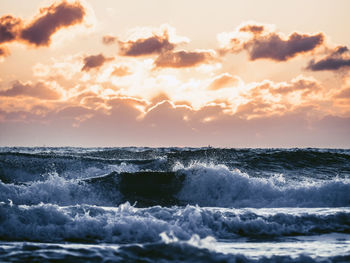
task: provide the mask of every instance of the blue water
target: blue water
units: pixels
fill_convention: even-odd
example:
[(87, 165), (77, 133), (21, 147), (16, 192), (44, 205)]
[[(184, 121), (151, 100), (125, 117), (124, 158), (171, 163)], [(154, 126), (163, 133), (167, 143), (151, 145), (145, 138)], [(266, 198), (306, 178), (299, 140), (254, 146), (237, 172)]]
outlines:
[(230, 149), (196, 148), (0, 148), (0, 262), (227, 262), (350, 262), (350, 150), (320, 149)]

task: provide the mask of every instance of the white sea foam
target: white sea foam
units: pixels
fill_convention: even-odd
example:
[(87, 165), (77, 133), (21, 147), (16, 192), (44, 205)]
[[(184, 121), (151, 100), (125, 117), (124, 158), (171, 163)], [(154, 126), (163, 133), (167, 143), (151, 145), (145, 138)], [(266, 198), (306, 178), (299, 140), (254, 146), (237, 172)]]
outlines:
[[(215, 165), (196, 163), (186, 167), (179, 165), (174, 167), (175, 174), (184, 175), (181, 189), (174, 197), (182, 204), (218, 207), (254, 207), (258, 208), (269, 207), (344, 207), (350, 205), (350, 183), (348, 179), (318, 180), (309, 181), (285, 180), (283, 175), (279, 174), (273, 177), (262, 178), (252, 177), (236, 169), (232, 170), (223, 165)], [(107, 168), (117, 172), (111, 181), (105, 182), (86, 183), (84, 180), (75, 178), (66, 178), (56, 173), (48, 173), (44, 180), (35, 181), (22, 184), (0, 183), (0, 202), (10, 199), (16, 204), (37, 204), (41, 202), (63, 205), (84, 204), (109, 205), (115, 205), (125, 201), (119, 190), (118, 181), (118, 172), (137, 172), (138, 168), (133, 165), (122, 164)], [(158, 200), (153, 200), (155, 205)]]
[[(12, 200), (16, 204), (26, 204), (30, 205), (32, 204), (47, 203), (64, 205), (81, 204), (102, 204), (106, 205), (118, 202), (118, 198), (120, 198), (120, 194), (118, 191), (105, 193), (102, 191), (95, 191), (83, 181), (76, 179), (66, 179), (53, 172), (47, 177), (45, 181), (38, 181), (20, 185), (0, 183), (0, 201)], [(107, 199), (103, 194), (108, 194)]]
[(350, 232), (350, 210), (346, 208), (340, 209), (338, 208), (331, 213), (327, 210), (307, 213), (285, 213), (281, 210), (276, 209), (271, 211), (269, 215), (264, 212), (248, 209), (237, 209), (201, 208), (197, 206), (176, 207), (168, 208), (157, 206), (149, 208), (137, 208), (125, 203), (115, 208), (111, 207), (107, 208), (95, 206), (83, 205), (61, 207), (53, 204), (25, 205), (19, 205), (0, 204), (0, 240), (27, 240), (47, 242), (60, 241), (73, 241), (77, 240), (87, 242), (94, 241), (115, 243), (148, 242), (167, 241), (168, 242), (181, 240), (195, 242), (195, 235), (202, 239), (208, 237), (230, 240), (243, 237), (253, 238), (258, 237), (280, 237), (292, 235), (310, 235), (335, 232), (346, 233)]
[(182, 188), (178, 195), (179, 200), (192, 204), (197, 204), (203, 206), (236, 207), (325, 207), (350, 206), (350, 182), (346, 179), (336, 179), (316, 182), (298, 181), (284, 181), (280, 174), (276, 177), (264, 178), (251, 177), (247, 174), (241, 172), (237, 169), (231, 170), (224, 165), (218, 165), (198, 163), (194, 163), (188, 167), (183, 167), (181, 164), (174, 167), (175, 171), (185, 174), (185, 180)]

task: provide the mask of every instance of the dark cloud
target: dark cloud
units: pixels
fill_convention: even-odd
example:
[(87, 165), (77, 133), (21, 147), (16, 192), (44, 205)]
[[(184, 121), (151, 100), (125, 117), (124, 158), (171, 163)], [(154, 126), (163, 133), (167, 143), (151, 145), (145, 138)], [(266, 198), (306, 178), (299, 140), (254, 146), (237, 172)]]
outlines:
[(15, 40), (18, 34), (20, 26), (21, 26), (21, 20), (10, 15), (7, 15), (0, 18), (0, 44), (2, 43), (9, 42)]
[(167, 52), (160, 54), (160, 56), (156, 59), (154, 63), (155, 63), (156, 67), (169, 67), (178, 68), (187, 67), (191, 67), (195, 66), (199, 64), (206, 63), (212, 60), (213, 58), (212, 54), (210, 52), (202, 51), (195, 52), (181, 51), (178, 51), (174, 52)]
[(145, 55), (158, 54), (171, 50), (175, 48), (175, 45), (169, 41), (167, 33), (162, 36), (153, 36), (148, 38), (140, 39), (139, 39), (135, 41), (129, 41), (125, 42), (119, 41), (120, 49), (120, 54), (124, 56), (141, 56)]
[(114, 44), (116, 42), (117, 38), (113, 36), (107, 35), (105, 36), (103, 36), (102, 40), (103, 44), (110, 45), (110, 44)]
[(26, 41), (37, 46), (47, 46), (50, 44), (51, 36), (60, 29), (64, 27), (68, 27), (75, 24), (82, 22), (85, 15), (85, 9), (79, 2), (71, 3), (64, 1), (63, 2), (49, 6), (49, 7), (40, 9), (40, 15), (36, 18), (28, 25), (21, 30), (20, 38)]
[(97, 54), (99, 55), (94, 55), (88, 56), (84, 58), (84, 65), (82, 69), (82, 71), (89, 71), (90, 69), (97, 68), (101, 67), (106, 61), (109, 61), (113, 59), (114, 58), (107, 58), (102, 54)]
[(307, 65), (307, 69), (314, 71), (329, 70), (337, 70), (344, 67), (349, 67), (350, 65), (350, 59), (334, 58), (328, 58), (318, 61), (311, 60), (308, 66)]
[[(47, 46), (50, 44), (51, 36), (61, 28), (70, 26), (82, 22), (85, 15), (85, 10), (79, 2), (69, 3), (65, 1), (58, 4), (54, 4), (46, 8), (40, 9), (40, 15), (33, 19), (28, 25), (24, 26), (22, 21), (20, 18), (16, 18), (11, 15), (7, 15), (0, 17), (0, 44), (15, 41), (24, 41), (27, 43), (33, 44), (37, 46)], [(0, 58), (7, 56), (11, 53), (5, 48), (0, 46)]]
[(251, 60), (261, 59), (265, 58), (270, 59), (277, 61), (285, 61), (289, 59), (294, 57), (299, 54), (314, 50), (318, 46), (323, 43), (324, 37), (321, 33), (313, 35), (309, 35), (296, 33), (291, 34), (287, 40), (283, 40), (277, 33), (272, 33), (267, 36), (255, 38), (244, 45), (247, 50), (248, 50)]
[(350, 66), (350, 60), (349, 51), (347, 47), (345, 46), (340, 46), (335, 49), (331, 54), (318, 61), (312, 60), (309, 63), (307, 67), (308, 70), (316, 71), (329, 70), (336, 70)]
[(307, 34), (300, 34), (295, 32), (290, 35), (286, 39), (278, 33), (274, 32), (270, 32), (262, 25), (250, 24), (246, 24), (238, 28), (238, 32), (247, 32), (252, 34), (247, 39), (241, 38), (239, 34), (235, 37), (229, 39), (227, 46), (219, 51), (223, 54), (228, 52), (235, 53), (239, 52), (243, 50), (247, 51), (251, 60), (253, 61), (259, 59), (270, 59), (276, 61), (285, 61), (303, 53), (309, 52), (315, 49), (324, 42), (324, 35), (321, 33), (311, 35)]
[(60, 95), (55, 91), (46, 86), (42, 83), (38, 83), (34, 85), (30, 84), (24, 84), (18, 81), (16, 81), (12, 86), (11, 88), (3, 91), (0, 91), (0, 96), (9, 97), (23, 96), (34, 97), (42, 99), (51, 100), (55, 100), (60, 98)]
[(345, 46), (339, 46), (335, 49), (334, 54), (336, 55), (340, 55), (345, 53), (349, 51), (349, 49)]
[(239, 29), (239, 31), (244, 32), (250, 32), (254, 34), (258, 34), (262, 33), (265, 29), (263, 25), (259, 25), (250, 24), (243, 26)]

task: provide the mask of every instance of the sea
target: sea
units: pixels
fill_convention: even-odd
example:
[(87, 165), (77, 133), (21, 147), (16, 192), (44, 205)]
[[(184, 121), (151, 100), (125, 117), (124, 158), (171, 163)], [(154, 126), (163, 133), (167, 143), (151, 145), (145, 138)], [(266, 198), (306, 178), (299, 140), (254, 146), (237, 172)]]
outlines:
[(350, 262), (350, 149), (317, 149), (313, 148), (291, 149), (237, 149), (205, 147), (201, 148), (158, 148), (136, 147), (113, 148), (31, 147), (1, 147), (0, 152), (0, 262), (244, 262), (281, 262), (285, 263), (304, 262)]

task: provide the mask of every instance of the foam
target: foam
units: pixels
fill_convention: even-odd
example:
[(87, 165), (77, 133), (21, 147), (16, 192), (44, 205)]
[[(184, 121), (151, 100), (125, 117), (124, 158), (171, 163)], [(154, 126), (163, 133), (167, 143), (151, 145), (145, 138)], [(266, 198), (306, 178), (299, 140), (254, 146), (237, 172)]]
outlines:
[(244, 263), (264, 263), (268, 262), (277, 263), (324, 263), (349, 262), (350, 255), (322, 257), (312, 257), (304, 255), (288, 256), (284, 255), (264, 256), (255, 259), (241, 254), (229, 254), (221, 253), (192, 245), (185, 242), (179, 242), (166, 244), (161, 242), (142, 245), (137, 244), (117, 246), (113, 245), (66, 244), (27, 243), (20, 243), (12, 242), (1, 247), (0, 260), (3, 262), (45, 262), (49, 261), (60, 262), (152, 262), (220, 262), (235, 263), (239, 262)]
[[(180, 185), (180, 189), (174, 189), (173, 201), (168, 204), (161, 201), (161, 197), (142, 203), (150, 205), (161, 204), (170, 206), (174, 204), (185, 204), (216, 207), (253, 207), (257, 208), (270, 207), (342, 207), (350, 205), (350, 183), (348, 179), (318, 180), (286, 180), (281, 173), (273, 177), (263, 178), (252, 177), (245, 173), (241, 173), (238, 169), (232, 170), (223, 165), (195, 163), (186, 167), (179, 164), (173, 168), (177, 182), (175, 185)], [(16, 204), (30, 204), (49, 203), (62, 205), (85, 204), (108, 205), (117, 205), (122, 202), (129, 201), (136, 202), (133, 192), (120, 194), (118, 182), (118, 172), (129, 171), (133, 172), (139, 169), (133, 165), (123, 164), (107, 168), (118, 171), (106, 176), (105, 178), (113, 176), (112, 180), (104, 182), (87, 183), (80, 178), (66, 178), (56, 173), (48, 173), (43, 180), (19, 184), (6, 184), (0, 181), (0, 201), (6, 201), (10, 199)], [(159, 172), (159, 176), (169, 174), (166, 172)]]
[(201, 163), (194, 163), (184, 168), (180, 163), (174, 167), (174, 171), (185, 174), (185, 180), (182, 188), (178, 195), (179, 200), (192, 204), (197, 204), (201, 206), (236, 207), (341, 207), (350, 205), (350, 182), (346, 179), (336, 179), (324, 181), (294, 181), (290, 180), (286, 181), (279, 175), (276, 177), (263, 178), (251, 177), (247, 174), (241, 172), (237, 169), (231, 171), (227, 166)]
[(197, 206), (176, 207), (168, 208), (157, 206), (149, 208), (137, 208), (126, 203), (114, 208), (85, 205), (68, 206), (64, 207), (51, 204), (41, 204), (32, 206), (11, 204), (7, 203), (0, 204), (0, 240), (10, 240), (50, 242), (72, 241), (87, 242), (130, 243), (158, 242), (172, 239), (177, 240), (189, 241), (192, 246), (196, 240), (192, 238), (197, 235), (201, 239), (211, 237), (217, 239), (225, 239), (230, 240), (243, 237), (253, 238), (258, 237), (279, 237), (301, 235), (311, 235), (323, 233), (350, 233), (350, 213), (349, 209), (336, 210), (331, 213), (327, 210), (307, 213), (285, 213), (281, 210), (273, 210), (270, 214), (262, 213), (249, 209), (239, 209), (201, 208)]
[(83, 204), (110, 205), (117, 203), (120, 198), (120, 194), (118, 191), (106, 192), (101, 189), (98, 191), (79, 179), (66, 179), (61, 177), (56, 173), (48, 175), (45, 181), (38, 181), (20, 185), (0, 183), (0, 201), (7, 202), (5, 201), (10, 200), (15, 204), (25, 204), (30, 205), (42, 203), (47, 203), (65, 205)]

